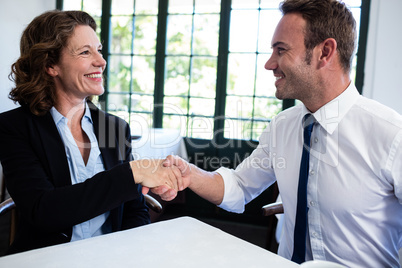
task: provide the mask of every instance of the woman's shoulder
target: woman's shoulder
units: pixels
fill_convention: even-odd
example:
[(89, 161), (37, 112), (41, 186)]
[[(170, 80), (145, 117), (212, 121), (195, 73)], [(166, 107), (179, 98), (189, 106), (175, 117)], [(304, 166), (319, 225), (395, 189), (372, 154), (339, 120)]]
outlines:
[(22, 106), (9, 110), (5, 111), (1, 113), (0, 114), (0, 121), (6, 121), (8, 122), (16, 120), (30, 116), (31, 114), (27, 108)]

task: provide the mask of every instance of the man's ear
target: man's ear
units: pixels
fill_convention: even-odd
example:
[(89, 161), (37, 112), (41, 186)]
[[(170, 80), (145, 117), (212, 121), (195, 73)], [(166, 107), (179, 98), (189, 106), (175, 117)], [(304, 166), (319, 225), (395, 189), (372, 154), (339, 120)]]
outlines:
[(321, 43), (320, 47), (321, 51), (320, 49), (321, 54), (319, 59), (320, 61), (320, 66), (323, 67), (333, 60), (334, 60), (336, 54), (337, 44), (336, 40), (332, 38), (328, 38)]
[(58, 72), (54, 66), (48, 66), (47, 68), (46, 66), (46, 71), (50, 76), (55, 77), (58, 75)]

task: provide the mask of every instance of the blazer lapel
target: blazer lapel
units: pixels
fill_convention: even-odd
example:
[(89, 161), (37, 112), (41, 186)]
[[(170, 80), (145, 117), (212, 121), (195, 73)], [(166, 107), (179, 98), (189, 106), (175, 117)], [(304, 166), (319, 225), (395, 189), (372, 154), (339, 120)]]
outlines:
[[(92, 103), (88, 102), (91, 113), (95, 135), (98, 141), (100, 151), (103, 159), (105, 170), (109, 169), (122, 162), (117, 159), (118, 152), (118, 148), (114, 133), (115, 135), (115, 130), (114, 126), (110, 122), (109, 118), (107, 114), (100, 110)], [(110, 211), (110, 215), (112, 226), (112, 230), (115, 231), (121, 230), (123, 215), (123, 205), (122, 205)]]
[(48, 168), (51, 174), (50, 178), (53, 182), (56, 187), (60, 187), (64, 186), (71, 185), (71, 180), (69, 168), (64, 146), (63, 142), (59, 134), (56, 126), (50, 113), (45, 114), (47, 115), (41, 116), (33, 116), (33, 119), (36, 124), (37, 128), (42, 144), (46, 148), (45, 153), (47, 160), (49, 164)]
[(121, 163), (116, 156), (119, 153), (115, 150), (118, 150), (115, 138), (115, 131), (114, 127), (110, 123), (109, 117), (104, 112), (100, 110), (92, 103), (88, 101), (88, 105), (90, 109), (93, 123), (94, 131), (96, 137), (98, 141), (99, 148), (103, 159), (104, 165), (106, 170), (110, 169), (120, 163)]

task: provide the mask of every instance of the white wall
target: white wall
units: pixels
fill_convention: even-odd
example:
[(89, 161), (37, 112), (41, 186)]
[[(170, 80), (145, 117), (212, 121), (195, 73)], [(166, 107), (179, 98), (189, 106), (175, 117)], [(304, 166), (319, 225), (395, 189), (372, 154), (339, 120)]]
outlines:
[(19, 40), (24, 29), (33, 18), (47, 10), (55, 9), (56, 5), (56, 0), (15, 0), (9, 1), (1, 0), (0, 17), (0, 33), (2, 37), (0, 44), (1, 61), (0, 62), (0, 112), (4, 112), (17, 106), (8, 98), (8, 94), (12, 88), (13, 84), (8, 78), (11, 68), (11, 64), (15, 62), (19, 55)]
[[(56, 5), (56, 0), (1, 0), (0, 17), (0, 33), (2, 37), (0, 44), (0, 51), (1, 55), (0, 66), (0, 113), (7, 110), (17, 107), (8, 97), (8, 95), (13, 85), (13, 83), (8, 78), (11, 69), (11, 65), (15, 62), (19, 55), (19, 40), (24, 29), (31, 20), (36, 16), (47, 10), (55, 9)], [(2, 169), (0, 164), (0, 200), (2, 200), (1, 192), (2, 180)]]
[(371, 5), (368, 41), (365, 68), (365, 76), (363, 90), (363, 95), (376, 100), (394, 109), (402, 115), (402, 53), (400, 53), (402, 41), (402, 32), (401, 28), (402, 22), (402, 17), (401, 13), (402, 7), (402, 0), (371, 0)]

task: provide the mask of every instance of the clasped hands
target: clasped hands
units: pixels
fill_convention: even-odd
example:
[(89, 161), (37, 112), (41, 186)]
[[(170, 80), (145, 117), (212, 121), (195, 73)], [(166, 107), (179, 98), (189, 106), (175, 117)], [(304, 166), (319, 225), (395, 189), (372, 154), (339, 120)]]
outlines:
[(183, 190), (189, 186), (190, 182), (190, 175), (191, 167), (189, 163), (177, 156), (170, 155), (165, 159), (144, 159), (131, 161), (130, 164), (133, 174), (135, 183), (143, 185), (142, 192), (143, 194), (147, 194), (151, 188), (152, 193), (160, 195), (163, 200), (168, 201), (172, 200), (177, 196), (177, 192)]

